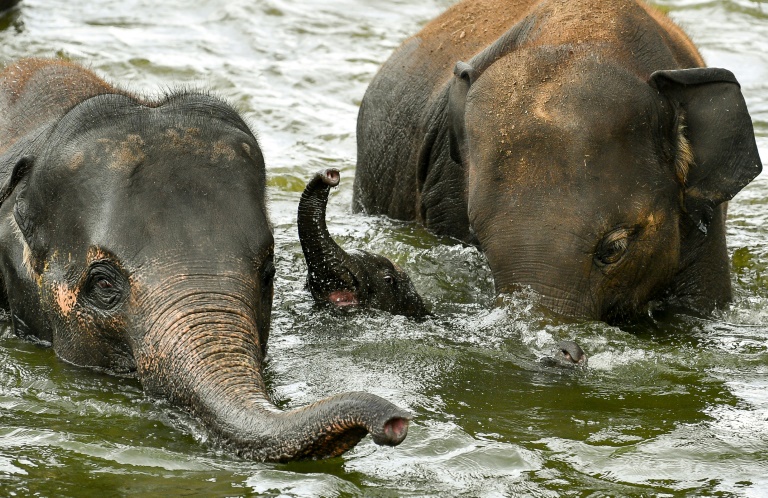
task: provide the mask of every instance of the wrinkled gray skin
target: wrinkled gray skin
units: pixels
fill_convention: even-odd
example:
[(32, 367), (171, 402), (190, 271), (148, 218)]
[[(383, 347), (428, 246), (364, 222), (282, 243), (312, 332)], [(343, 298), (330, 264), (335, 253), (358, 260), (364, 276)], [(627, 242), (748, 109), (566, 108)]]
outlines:
[(358, 154), (353, 210), (418, 221), (438, 233), (477, 245), (486, 255), (499, 294), (529, 287), (541, 296), (542, 304), (561, 315), (618, 323), (647, 315), (650, 306), (705, 314), (731, 300), (730, 271), (725, 238), (726, 203), (762, 170), (752, 125), (737, 79), (725, 69), (705, 68), (701, 56), (686, 35), (665, 16), (648, 5), (632, 0), (462, 0), (397, 48), (372, 81), (361, 104), (357, 128)]
[(15, 334), (52, 346), (57, 356), (70, 363), (123, 374), (134, 373), (149, 394), (164, 397), (198, 417), (219, 442), (244, 458), (275, 461), (336, 456), (353, 446), (369, 432), (378, 444), (397, 445), (406, 437), (410, 414), (380, 398), (363, 392), (341, 394), (295, 410), (281, 411), (269, 401), (262, 373), (273, 295), (273, 239), (265, 204), (265, 167), (258, 143), (237, 112), (210, 95), (195, 93), (172, 94), (156, 102), (139, 99), (105, 83), (91, 72), (65, 61), (22, 60), (0, 73), (0, 306), (10, 313)]
[(553, 366), (566, 368), (581, 367), (585, 368), (588, 364), (588, 357), (581, 347), (575, 341), (563, 340), (558, 343), (554, 349), (552, 356), (546, 357), (542, 359), (542, 363), (548, 366)]
[(386, 257), (364, 251), (345, 251), (331, 238), (326, 225), (326, 208), (330, 189), (340, 183), (340, 172), (332, 168), (317, 172), (304, 190), (298, 208), (298, 232), (308, 269), (307, 285), (315, 301), (319, 303), (329, 303), (340, 308), (357, 307), (371, 307), (410, 317), (424, 317), (429, 313), (408, 275)]

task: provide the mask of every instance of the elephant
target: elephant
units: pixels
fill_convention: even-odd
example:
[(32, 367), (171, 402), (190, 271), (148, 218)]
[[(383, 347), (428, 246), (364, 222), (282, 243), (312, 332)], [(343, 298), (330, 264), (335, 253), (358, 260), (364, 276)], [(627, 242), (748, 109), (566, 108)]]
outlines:
[(382, 66), (366, 90), (358, 113), (357, 134), (358, 155), (353, 194), (353, 211), (417, 221), (433, 231), (478, 247), (485, 254), (498, 295), (530, 288), (555, 315), (621, 324), (661, 311), (707, 315), (733, 298), (725, 233), (727, 202), (760, 173), (762, 167), (748, 110), (737, 79), (729, 70), (705, 67), (701, 55), (683, 31), (657, 9), (636, 0), (462, 0), (403, 43)]
[(330, 190), (339, 184), (340, 174), (338, 169), (330, 168), (316, 173), (303, 192), (299, 203), (297, 224), (300, 241), (308, 270), (307, 285), (316, 303), (329, 303), (339, 308), (360, 307), (371, 307), (410, 317), (421, 318), (427, 316), (429, 312), (406, 272), (384, 256), (363, 251), (344, 251), (329, 234), (326, 223), (326, 208)]
[(89, 70), (69, 61), (23, 58), (0, 72), (0, 305), (10, 315), (14, 334), (51, 347), (60, 360), (79, 366), (136, 377), (148, 395), (163, 398), (200, 420), (215, 442), (243, 458), (276, 462), (337, 456), (358, 443), (369, 432), (376, 443), (397, 446), (407, 435), (410, 413), (375, 395), (359, 392), (339, 394), (291, 411), (281, 411), (270, 401), (262, 374), (270, 323), (275, 273), (273, 236), (265, 200), (266, 171), (260, 146), (250, 128), (233, 108), (208, 92), (180, 91), (155, 99), (143, 99), (108, 83)]

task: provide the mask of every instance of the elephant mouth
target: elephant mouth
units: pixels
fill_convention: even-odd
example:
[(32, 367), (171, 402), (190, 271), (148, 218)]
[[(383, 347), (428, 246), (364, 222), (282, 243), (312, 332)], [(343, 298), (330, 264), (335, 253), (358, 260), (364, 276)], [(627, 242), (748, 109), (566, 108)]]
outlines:
[(327, 299), (330, 303), (338, 307), (351, 307), (359, 305), (359, 301), (357, 297), (353, 292), (346, 290), (336, 290), (329, 293)]

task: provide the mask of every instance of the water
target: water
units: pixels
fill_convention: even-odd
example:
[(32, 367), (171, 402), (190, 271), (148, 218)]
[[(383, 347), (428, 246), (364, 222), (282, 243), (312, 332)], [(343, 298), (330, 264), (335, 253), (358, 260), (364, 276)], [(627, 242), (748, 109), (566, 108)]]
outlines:
[[(539, 312), (531, 295), (511, 298), (497, 307), (489, 271), (477, 250), (450, 245), (414, 225), (350, 214), (355, 152), (355, 121), (359, 102), (376, 69), (402, 40), (451, 4), (452, 0), (329, 0), (318, 2), (294, 0), (166, 1), (133, 0), (90, 2), (22, 0), (19, 10), (0, 20), (0, 63), (24, 56), (62, 56), (87, 64), (108, 79), (140, 92), (154, 94), (178, 87), (210, 88), (236, 105), (258, 132), (267, 161), (278, 271), (267, 377), (275, 401), (292, 408), (340, 391), (366, 390), (410, 409), (417, 415), (406, 441), (397, 448), (378, 448), (368, 438), (342, 458), (280, 465), (245, 462), (215, 449), (194, 421), (180, 411), (145, 396), (136, 380), (112, 377), (63, 364), (49, 351), (5, 335), (0, 341), (0, 496), (85, 496), (155, 495), (218, 496), (425, 496), (608, 496), (768, 496), (768, 174), (763, 174), (731, 203), (729, 237), (736, 299), (728, 309), (709, 320), (679, 317), (654, 327), (625, 331), (596, 322), (576, 323), (556, 321)], [(294, 224), (300, 191), (313, 172), (328, 165), (341, 169), (341, 187), (333, 191), (329, 206), (329, 229), (346, 248), (365, 248), (387, 254), (407, 269), (437, 316), (421, 324), (374, 311), (339, 317), (314, 310), (303, 284), (305, 268)], [(667, 0), (658, 3), (692, 35), (710, 65), (729, 67), (739, 78), (753, 118), (763, 161), (768, 159), (768, 2), (751, 0)], [(555, 341), (573, 337), (591, 354), (588, 371), (564, 371), (538, 363)]]

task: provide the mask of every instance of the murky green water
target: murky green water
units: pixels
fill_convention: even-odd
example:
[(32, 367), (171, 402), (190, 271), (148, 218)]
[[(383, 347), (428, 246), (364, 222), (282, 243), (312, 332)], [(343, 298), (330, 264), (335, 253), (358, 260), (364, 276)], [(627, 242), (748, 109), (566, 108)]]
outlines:
[[(148, 94), (179, 86), (209, 87), (236, 104), (259, 132), (269, 171), (271, 216), (275, 226), (278, 273), (268, 375), (275, 400), (285, 407), (299, 406), (339, 391), (363, 390), (375, 393), (417, 413), (407, 440), (398, 448), (379, 448), (367, 438), (352, 452), (334, 460), (277, 465), (246, 462), (214, 450), (193, 420), (166, 404), (145, 397), (136, 380), (111, 377), (63, 364), (49, 351), (5, 335), (0, 341), (0, 496), (177, 496), (352, 496), (356, 495), (575, 496), (768, 496), (768, 174), (764, 174), (731, 203), (729, 237), (737, 298), (729, 309), (709, 320), (683, 317), (628, 332), (599, 323), (559, 323), (538, 312), (533, 298), (518, 297), (495, 309), (492, 282), (482, 257), (475, 249), (448, 245), (416, 226), (350, 214), (357, 106), (377, 67), (406, 36), (451, 4), (452, 0), (362, 0), (98, 1), (22, 0), (19, 10), (0, 20), (0, 63), (22, 56), (62, 55), (89, 65), (109, 79)], [(362, 247), (389, 255), (407, 269), (438, 316), (424, 324), (373, 312), (341, 317), (314, 310), (303, 284), (305, 270), (294, 223), (297, 203), (306, 178), (327, 165), (342, 170), (342, 186), (332, 194), (329, 209), (330, 230), (347, 248)], [(666, 0), (661, 3), (700, 46), (708, 64), (730, 68), (740, 80), (754, 120), (762, 158), (768, 160), (768, 2), (753, 0)], [(543, 366), (538, 361), (557, 339), (576, 338), (590, 354), (590, 370), (571, 372)]]

